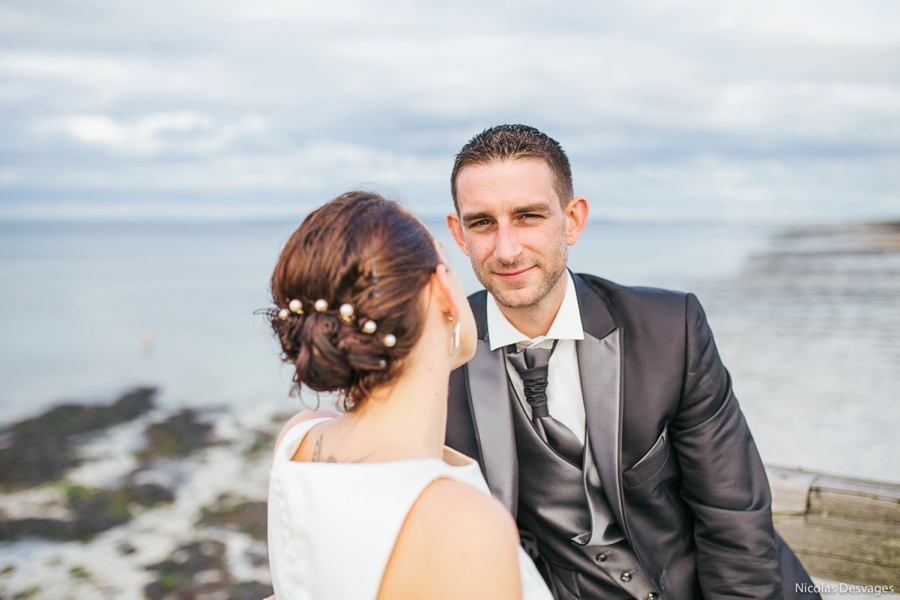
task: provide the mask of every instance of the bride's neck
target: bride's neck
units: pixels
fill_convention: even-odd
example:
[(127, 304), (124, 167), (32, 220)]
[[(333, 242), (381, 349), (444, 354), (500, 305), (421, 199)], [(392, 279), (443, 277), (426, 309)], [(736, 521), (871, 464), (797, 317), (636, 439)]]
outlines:
[(407, 358), (402, 375), (390, 384), (374, 390), (357, 411), (351, 414), (355, 421), (354, 428), (356, 441), (378, 448), (379, 457), (384, 460), (396, 460), (420, 458), (440, 458), (443, 454), (446, 425), (447, 397), (450, 365), (446, 352), (434, 351), (435, 348), (444, 348), (444, 339), (426, 339), (432, 336), (423, 336), (418, 345)]

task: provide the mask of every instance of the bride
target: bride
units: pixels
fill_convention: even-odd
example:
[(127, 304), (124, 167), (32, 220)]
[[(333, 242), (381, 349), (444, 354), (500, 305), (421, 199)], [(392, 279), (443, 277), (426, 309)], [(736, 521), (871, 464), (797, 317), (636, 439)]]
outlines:
[(473, 356), (476, 336), (474, 320), (458, 278), (422, 222), (397, 204), (370, 193), (348, 192), (310, 214), (286, 244), (271, 279), (275, 308), (268, 314), (287, 361), (294, 366), (293, 386), (341, 393), (342, 413), (322, 409), (303, 412), (288, 421), (277, 441), (270, 478), (268, 509), (269, 557), (277, 599), (402, 599), (411, 598), (484, 599), (552, 598), (532, 562), (518, 544), (516, 526), (510, 514), (489, 492), (477, 463), (444, 446), (449, 373)]

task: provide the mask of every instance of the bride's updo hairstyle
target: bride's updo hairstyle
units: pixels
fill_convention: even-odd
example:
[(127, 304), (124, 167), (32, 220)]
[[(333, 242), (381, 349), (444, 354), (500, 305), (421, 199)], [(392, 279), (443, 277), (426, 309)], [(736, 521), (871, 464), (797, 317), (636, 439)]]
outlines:
[(283, 348), (283, 360), (295, 366), (293, 391), (298, 393), (302, 383), (316, 391), (341, 392), (345, 411), (354, 411), (372, 390), (390, 382), (402, 372), (404, 359), (416, 344), (424, 327), (425, 309), (420, 295), (441, 262), (430, 234), (420, 221), (397, 203), (372, 193), (355, 191), (341, 195), (310, 214), (286, 243), (273, 273), (271, 287), (275, 308), (267, 312), (269, 320)]

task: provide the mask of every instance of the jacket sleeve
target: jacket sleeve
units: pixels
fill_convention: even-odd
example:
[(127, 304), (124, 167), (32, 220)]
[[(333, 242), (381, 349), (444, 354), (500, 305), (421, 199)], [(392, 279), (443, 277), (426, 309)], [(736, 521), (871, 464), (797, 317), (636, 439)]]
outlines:
[(682, 474), (682, 497), (694, 515), (698, 574), (703, 595), (707, 600), (733, 598), (783, 598), (772, 518), (770, 492), (763, 464), (732, 389), (730, 376), (721, 361), (703, 311), (695, 296), (687, 294), (685, 304), (686, 328), (686, 356), (684, 384), (677, 414), (671, 428), (673, 444)]

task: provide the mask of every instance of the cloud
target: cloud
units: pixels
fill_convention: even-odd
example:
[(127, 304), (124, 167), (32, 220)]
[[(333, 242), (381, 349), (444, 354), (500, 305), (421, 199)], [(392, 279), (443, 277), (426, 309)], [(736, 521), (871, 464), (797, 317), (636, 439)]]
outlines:
[(193, 156), (217, 153), (227, 148), (242, 135), (260, 133), (266, 129), (266, 120), (258, 115), (251, 115), (233, 123), (220, 123), (209, 114), (193, 111), (177, 111), (173, 112), (148, 114), (129, 122), (119, 122), (106, 115), (74, 115), (50, 119), (38, 123), (37, 128), (45, 133), (65, 135), (85, 144), (103, 147), (116, 153), (146, 156), (152, 156), (168, 153), (187, 154)]
[(320, 202), (359, 182), (383, 182), (409, 198), (418, 211), (440, 214), (449, 202), (447, 179), (454, 154), (473, 133), (500, 122), (527, 122), (544, 130), (562, 142), (574, 164), (576, 186), (610, 215), (676, 218), (893, 218), (899, 213), (900, 183), (893, 170), (900, 156), (900, 6), (889, 0), (834, 1), (668, 2), (661, 0), (555, 3), (458, 2), (448, 6), (411, 0), (362, 0), (328, 4), (298, 1), (194, 0), (132, 4), (101, 0), (80, 0), (62, 5), (42, 0), (0, 5), (0, 204), (12, 210), (69, 201), (82, 208), (91, 201), (122, 214), (151, 193), (163, 210), (187, 202), (214, 207), (224, 193), (262, 214), (294, 193)]

